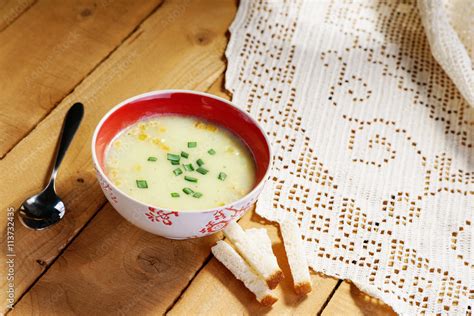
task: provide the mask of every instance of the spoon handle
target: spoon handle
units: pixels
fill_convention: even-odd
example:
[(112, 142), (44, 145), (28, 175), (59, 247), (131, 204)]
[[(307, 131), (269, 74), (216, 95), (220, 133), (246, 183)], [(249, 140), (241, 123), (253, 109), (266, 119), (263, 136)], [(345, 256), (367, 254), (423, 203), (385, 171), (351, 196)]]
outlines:
[(65, 117), (59, 139), (59, 144), (56, 151), (55, 156), (55, 163), (51, 175), (50, 182), (48, 186), (54, 185), (54, 181), (59, 167), (72, 140), (79, 126), (82, 119), (84, 113), (84, 109), (83, 104), (78, 102), (73, 105), (68, 111)]

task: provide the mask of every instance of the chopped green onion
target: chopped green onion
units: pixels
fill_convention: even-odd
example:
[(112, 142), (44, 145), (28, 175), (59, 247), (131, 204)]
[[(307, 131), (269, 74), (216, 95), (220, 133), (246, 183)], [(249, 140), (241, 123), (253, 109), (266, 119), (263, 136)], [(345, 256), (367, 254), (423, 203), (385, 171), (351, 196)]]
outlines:
[(208, 172), (208, 170), (204, 168), (200, 167), (196, 169), (197, 172), (203, 175), (207, 174)]
[(180, 157), (180, 156), (175, 154), (168, 153), (167, 156), (167, 160), (174, 161), (178, 161), (179, 163)]
[(194, 192), (192, 189), (185, 187), (184, 189), (183, 187), (183, 192), (188, 195), (191, 194), (195, 193)]
[(201, 159), (199, 159), (195, 162), (199, 165), (197, 166), (201, 166), (204, 165), (204, 161)]
[(181, 157), (186, 158), (190, 157), (188, 156), (190, 155), (186, 152), (182, 151), (181, 153)]
[(177, 168), (173, 170), (173, 173), (177, 176), (181, 175), (183, 172), (181, 169), (182, 168)]
[(147, 181), (145, 180), (136, 180), (136, 184), (138, 188), (148, 188)]
[(171, 197), (176, 198), (176, 197), (180, 197), (180, 194), (176, 192), (172, 192), (174, 193), (171, 193)]
[(180, 164), (179, 161), (171, 161), (171, 164), (174, 165), (179, 165)]
[(193, 197), (198, 198), (200, 198), (203, 194), (199, 192), (195, 192), (193, 195)]
[(197, 147), (197, 142), (188, 142), (187, 145), (188, 148), (193, 148)]
[(198, 182), (198, 179), (193, 177), (187, 176), (184, 177), (186, 181), (193, 182), (195, 183)]
[(147, 160), (149, 161), (153, 161), (153, 162), (157, 161), (157, 157), (150, 156), (150, 158), (149, 156)]
[(194, 171), (194, 166), (193, 168), (192, 164), (184, 164), (183, 166), (186, 171)]
[(222, 181), (223, 181), (225, 180), (227, 176), (224, 172), (220, 172), (218, 176), (218, 179)]
[(208, 153), (211, 155), (215, 155), (216, 153), (217, 152), (213, 149), (210, 149), (209, 151), (208, 149)]

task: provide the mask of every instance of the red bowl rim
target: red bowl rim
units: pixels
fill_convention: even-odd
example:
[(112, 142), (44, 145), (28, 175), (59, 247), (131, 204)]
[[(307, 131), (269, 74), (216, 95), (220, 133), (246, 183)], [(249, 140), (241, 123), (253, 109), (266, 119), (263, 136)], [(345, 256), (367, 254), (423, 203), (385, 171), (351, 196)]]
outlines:
[[(257, 120), (256, 120), (246, 112), (231, 102), (218, 96), (203, 92), (181, 89), (168, 89), (164, 90), (156, 90), (140, 94), (129, 98), (121, 102), (108, 111), (99, 122), (96, 127), (92, 138), (91, 149), (93, 161), (96, 169), (104, 179), (106, 179), (110, 186), (122, 195), (131, 200), (146, 207), (153, 207), (165, 211), (171, 211), (183, 213), (205, 213), (214, 212), (220, 209), (224, 209), (236, 204), (243, 202), (249, 198), (256, 192), (260, 191), (268, 178), (273, 161), (272, 149), (267, 135)], [(95, 148), (98, 134), (102, 126), (107, 120), (109, 116), (123, 106), (140, 99), (152, 96), (156, 96), (162, 94), (168, 94), (171, 93), (184, 93), (208, 97), (224, 103), (236, 109), (254, 123), (263, 135), (269, 154), (269, 161), (264, 175), (251, 191), (239, 199), (231, 202), (222, 206), (201, 210), (176, 210), (165, 208), (155, 205), (149, 205), (130, 196), (115, 186), (102, 169), (98, 161)]]

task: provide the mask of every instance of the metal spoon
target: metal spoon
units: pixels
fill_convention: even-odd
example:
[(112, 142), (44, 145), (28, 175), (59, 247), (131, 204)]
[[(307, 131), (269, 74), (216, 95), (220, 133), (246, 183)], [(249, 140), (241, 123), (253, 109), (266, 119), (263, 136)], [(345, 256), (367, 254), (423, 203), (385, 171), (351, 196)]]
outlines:
[(68, 111), (64, 120), (59, 140), (59, 144), (55, 152), (55, 163), (51, 173), (50, 179), (46, 187), (38, 194), (31, 197), (24, 201), (19, 210), (20, 221), (27, 227), (36, 230), (44, 229), (58, 222), (65, 215), (65, 206), (61, 199), (57, 195), (55, 191), (55, 180), (58, 169), (71, 142), (80, 124), (84, 113), (84, 109), (82, 103), (75, 103)]

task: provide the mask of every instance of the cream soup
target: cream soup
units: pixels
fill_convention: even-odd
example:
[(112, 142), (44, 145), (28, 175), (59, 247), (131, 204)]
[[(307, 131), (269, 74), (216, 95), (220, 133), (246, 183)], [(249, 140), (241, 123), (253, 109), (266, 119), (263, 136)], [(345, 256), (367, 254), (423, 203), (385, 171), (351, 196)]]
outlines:
[(245, 144), (227, 129), (193, 117), (171, 116), (155, 116), (142, 120), (127, 128), (114, 138), (107, 151), (105, 163), (106, 174), (117, 187), (135, 199), (149, 205), (176, 210), (202, 210), (225, 205), (242, 197), (252, 190), (255, 183), (255, 165), (251, 154)]

